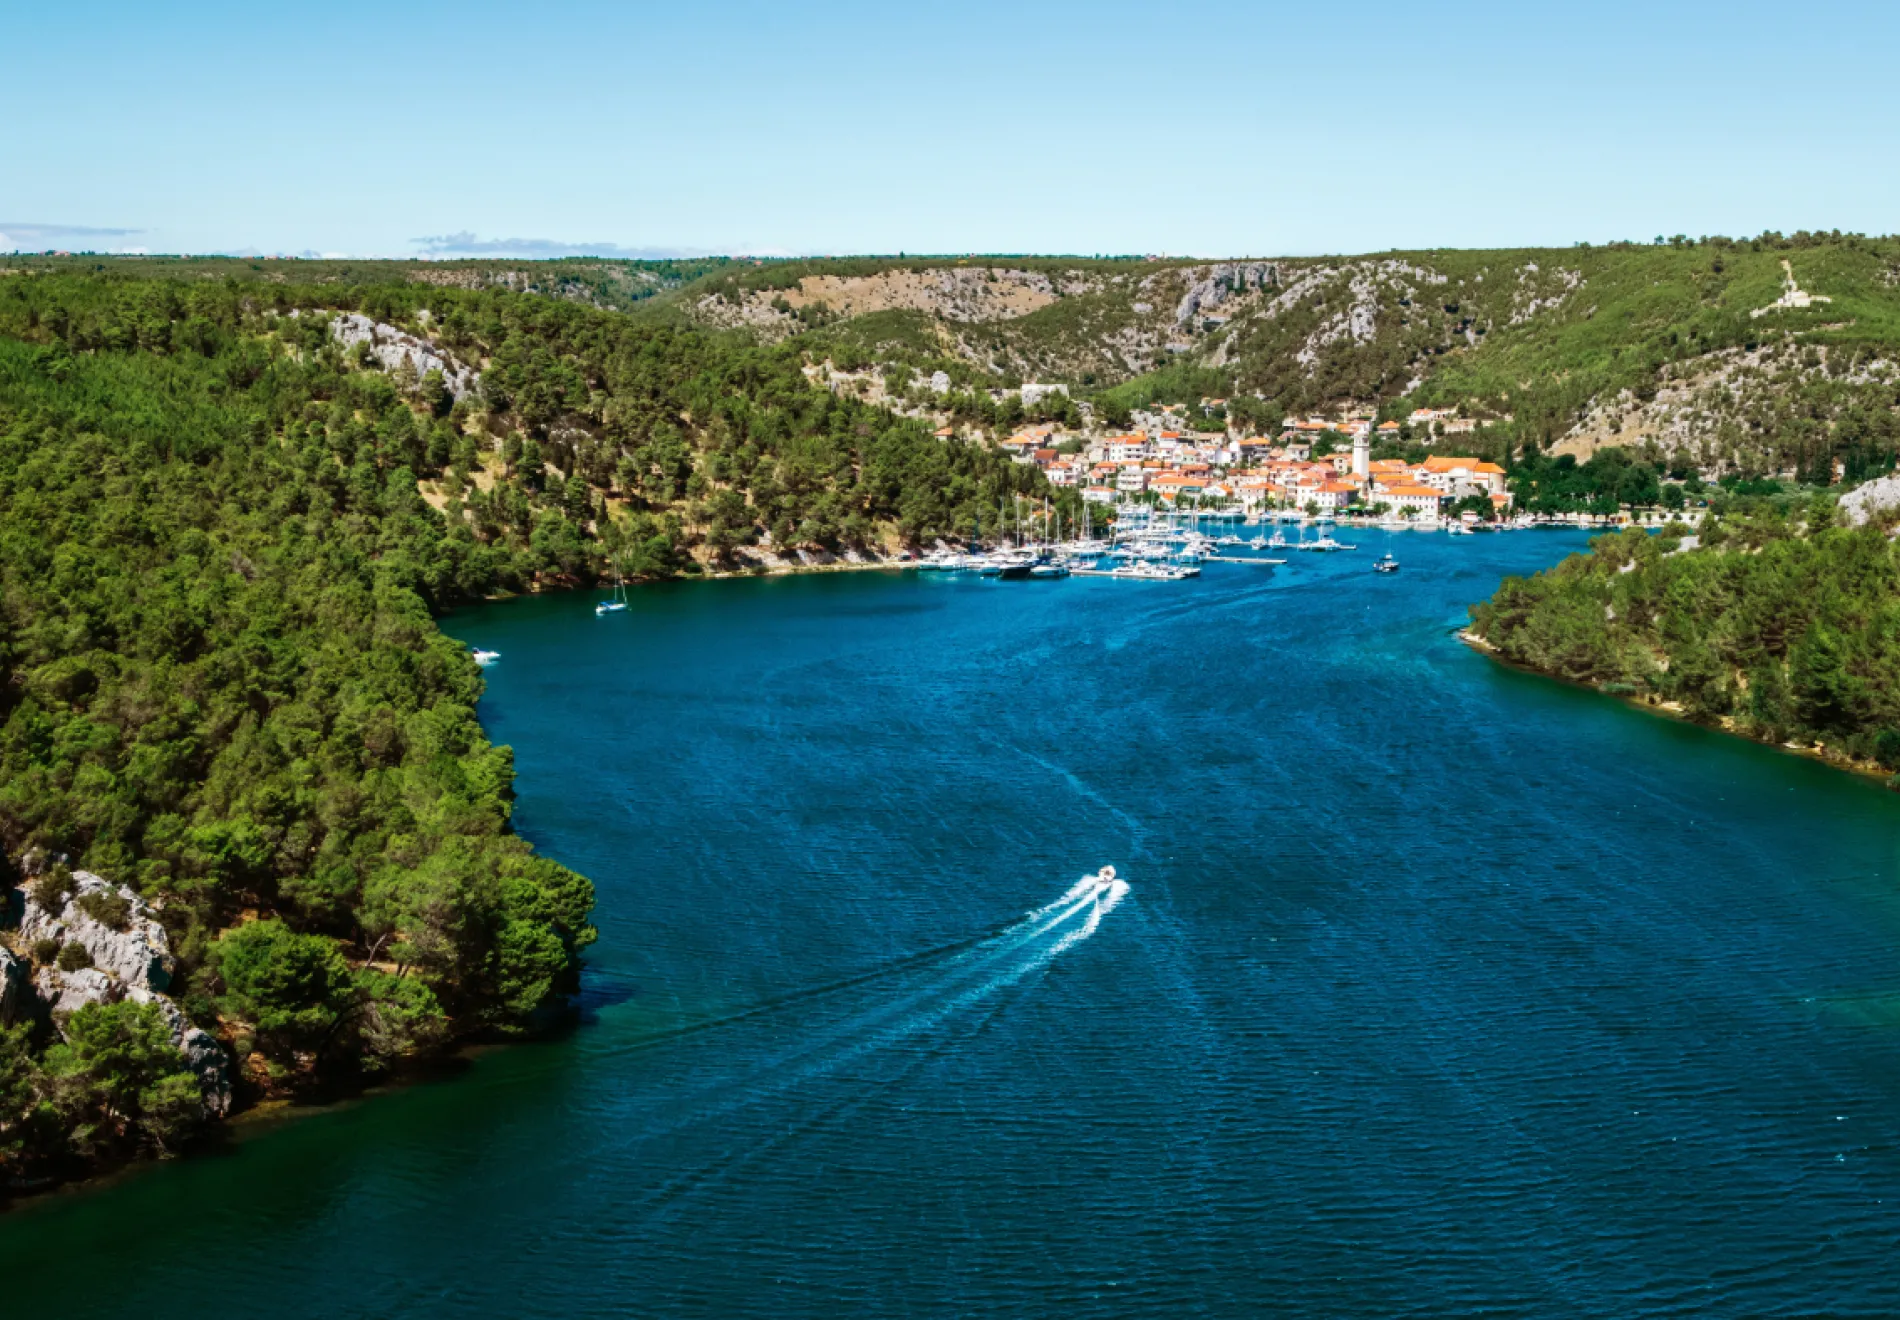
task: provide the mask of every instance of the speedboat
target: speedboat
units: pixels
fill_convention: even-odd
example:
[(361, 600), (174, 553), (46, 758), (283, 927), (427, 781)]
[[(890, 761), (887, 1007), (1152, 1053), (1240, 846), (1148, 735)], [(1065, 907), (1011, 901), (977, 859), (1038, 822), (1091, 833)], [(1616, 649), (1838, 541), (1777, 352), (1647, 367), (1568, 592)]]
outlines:
[(1067, 564), (1057, 562), (1043, 562), (1032, 565), (1028, 572), (1028, 577), (1032, 579), (1046, 579), (1061, 578), (1069, 576), (1071, 571)]
[(500, 652), (475, 648), (472, 652), (472, 657), (478, 666), (485, 667), (492, 665), (501, 658)]
[(624, 601), (615, 600), (598, 603), (595, 607), (596, 616), (601, 616), (616, 612), (625, 611), (628, 607)]
[(1021, 580), (1029, 577), (1034, 567), (1043, 561), (1040, 555), (1024, 550), (1011, 551), (996, 555), (998, 566), (998, 577), (1008, 580)]
[(1374, 563), (1373, 567), (1375, 572), (1384, 573), (1394, 573), (1400, 570), (1400, 564), (1388, 551), (1383, 557)]

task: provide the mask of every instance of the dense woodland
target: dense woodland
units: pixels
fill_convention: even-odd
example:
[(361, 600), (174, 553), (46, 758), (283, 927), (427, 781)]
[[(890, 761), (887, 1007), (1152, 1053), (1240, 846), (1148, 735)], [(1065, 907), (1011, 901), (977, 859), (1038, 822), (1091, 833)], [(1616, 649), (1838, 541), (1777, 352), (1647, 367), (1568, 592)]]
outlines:
[[(1013, 495), (1045, 494), (1035, 472), (809, 385), (794, 354), (525, 294), (399, 284), (296, 286), (59, 272), (0, 277), (0, 841), (9, 860), (39, 849), (136, 889), (158, 908), (184, 969), (173, 985), (188, 1016), (229, 1043), (252, 1094), (376, 1068), (464, 1031), (521, 1025), (573, 989), (593, 898), (590, 884), (510, 833), (512, 754), (487, 742), (475, 717), (480, 671), (432, 618), (461, 600), (598, 579), (614, 561), (632, 576), (692, 572), (768, 535), (780, 546), (837, 547), (950, 532)], [(83, 1009), (61, 1044), (25, 1025), (0, 1034), (0, 1160), (32, 1164), (175, 1145), (186, 1137), (189, 1082), (152, 1011), (129, 1004)], [(421, 332), (483, 372), (479, 389), (455, 400), (440, 374), (391, 369), (333, 336), (328, 316), (347, 309)], [(15, 949), (39, 961), (62, 950)]]
[(1635, 529), (1595, 539), (1588, 555), (1578, 555), (1531, 579), (1507, 578), (1493, 598), (1473, 609), (1473, 631), (1505, 658), (1554, 675), (1643, 700), (1672, 703), (1689, 717), (1770, 742), (1822, 746), (1830, 755), (1900, 771), (1900, 558), (1882, 528), (1839, 526), (1831, 501), (1748, 501), (1702, 528), (1699, 548), (1686, 549), (1680, 524), (1656, 537)]

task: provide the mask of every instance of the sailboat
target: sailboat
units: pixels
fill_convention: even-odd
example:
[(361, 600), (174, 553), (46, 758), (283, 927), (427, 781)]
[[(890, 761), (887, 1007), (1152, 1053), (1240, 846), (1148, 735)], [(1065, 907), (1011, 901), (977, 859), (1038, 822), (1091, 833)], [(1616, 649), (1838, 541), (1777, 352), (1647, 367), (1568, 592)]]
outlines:
[(615, 583), (612, 597), (608, 600), (596, 604), (595, 610), (596, 616), (604, 616), (613, 613), (626, 611), (628, 606), (625, 596), (625, 589), (616, 562), (614, 570)]

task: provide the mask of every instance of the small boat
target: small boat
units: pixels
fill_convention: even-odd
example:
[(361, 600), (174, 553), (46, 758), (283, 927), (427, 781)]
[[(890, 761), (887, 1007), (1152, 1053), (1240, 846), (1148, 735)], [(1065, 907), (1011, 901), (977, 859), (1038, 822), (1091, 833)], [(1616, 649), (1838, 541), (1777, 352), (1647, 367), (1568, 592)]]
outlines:
[(1028, 575), (1031, 579), (1046, 579), (1063, 578), (1069, 576), (1071, 571), (1066, 564), (1058, 562), (1044, 562), (1033, 565), (1029, 570)]
[(1394, 573), (1400, 570), (1400, 564), (1388, 551), (1382, 558), (1376, 561), (1373, 566), (1375, 572), (1384, 573)]
[(997, 565), (997, 576), (1006, 580), (1021, 580), (1029, 577), (1033, 568), (1043, 561), (1041, 556), (1026, 550), (1014, 550), (997, 553), (995, 557)]
[(1132, 580), (1163, 581), (1174, 580), (1174, 573), (1160, 566), (1144, 560), (1112, 569), (1109, 573), (1109, 577)]
[(614, 575), (615, 583), (612, 596), (609, 600), (598, 603), (595, 607), (596, 617), (626, 611), (628, 607), (625, 597), (625, 589), (616, 563)]
[(478, 666), (485, 667), (492, 665), (501, 658), (500, 653), (496, 651), (473, 648), (472, 657)]

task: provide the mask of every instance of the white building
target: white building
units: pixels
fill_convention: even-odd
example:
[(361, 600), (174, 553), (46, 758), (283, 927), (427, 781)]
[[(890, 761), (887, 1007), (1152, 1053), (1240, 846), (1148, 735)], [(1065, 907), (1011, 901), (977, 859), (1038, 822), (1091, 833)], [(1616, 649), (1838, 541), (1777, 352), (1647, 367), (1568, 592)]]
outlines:
[(1428, 486), (1412, 484), (1405, 484), (1382, 487), (1374, 491), (1370, 498), (1373, 504), (1385, 504), (1395, 512), (1411, 511), (1418, 517), (1436, 518), (1439, 514), (1443, 496), (1441, 492)]

